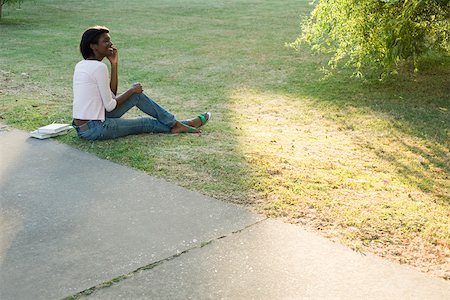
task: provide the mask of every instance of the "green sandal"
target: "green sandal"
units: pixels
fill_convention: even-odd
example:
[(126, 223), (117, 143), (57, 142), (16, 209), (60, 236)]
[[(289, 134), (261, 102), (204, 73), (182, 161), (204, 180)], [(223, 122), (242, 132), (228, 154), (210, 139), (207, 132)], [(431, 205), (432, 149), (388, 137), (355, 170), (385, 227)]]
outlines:
[(187, 129), (186, 133), (199, 133), (201, 132), (197, 130), (197, 128), (192, 127), (188, 127), (188, 131)]
[[(207, 112), (199, 115), (198, 116), (200, 119), (202, 124), (199, 127), (203, 126), (210, 120), (212, 115), (211, 112)], [(205, 117), (207, 116), (208, 118)]]

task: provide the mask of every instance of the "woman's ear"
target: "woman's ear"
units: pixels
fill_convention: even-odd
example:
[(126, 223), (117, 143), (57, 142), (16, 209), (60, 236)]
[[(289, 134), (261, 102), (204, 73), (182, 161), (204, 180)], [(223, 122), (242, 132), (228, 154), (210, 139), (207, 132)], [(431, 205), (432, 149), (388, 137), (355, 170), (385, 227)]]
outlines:
[(92, 43), (89, 45), (93, 52), (94, 51), (97, 49), (98, 45), (93, 43)]

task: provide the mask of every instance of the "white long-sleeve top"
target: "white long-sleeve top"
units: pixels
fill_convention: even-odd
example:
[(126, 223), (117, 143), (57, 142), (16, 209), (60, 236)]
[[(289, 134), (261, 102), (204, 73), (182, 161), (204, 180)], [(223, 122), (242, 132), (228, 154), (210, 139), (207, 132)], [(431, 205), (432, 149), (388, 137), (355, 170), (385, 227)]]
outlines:
[(85, 120), (105, 120), (105, 111), (111, 111), (116, 107), (117, 103), (113, 94), (110, 89), (107, 66), (102, 62), (95, 60), (81, 60), (75, 67), (73, 78), (73, 118)]

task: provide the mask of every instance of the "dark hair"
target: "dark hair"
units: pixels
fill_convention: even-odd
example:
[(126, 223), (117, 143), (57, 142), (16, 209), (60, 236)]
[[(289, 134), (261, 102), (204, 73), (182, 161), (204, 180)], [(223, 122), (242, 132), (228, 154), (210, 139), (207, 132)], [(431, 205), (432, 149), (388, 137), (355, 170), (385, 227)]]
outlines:
[(97, 44), (101, 35), (104, 33), (109, 33), (109, 29), (107, 27), (101, 26), (95, 26), (89, 28), (83, 33), (80, 44), (80, 51), (84, 59), (86, 59), (93, 54), (93, 50), (91, 49), (90, 44)]

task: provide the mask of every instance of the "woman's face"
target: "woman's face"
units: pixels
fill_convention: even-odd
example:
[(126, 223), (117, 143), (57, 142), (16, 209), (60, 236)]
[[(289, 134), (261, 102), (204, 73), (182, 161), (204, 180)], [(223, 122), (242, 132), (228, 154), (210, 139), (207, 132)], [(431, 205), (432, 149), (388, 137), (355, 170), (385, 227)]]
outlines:
[(91, 47), (97, 57), (99, 56), (102, 58), (110, 55), (114, 52), (113, 51), (112, 45), (113, 46), (109, 33), (103, 33), (100, 37), (97, 44), (91, 44)]

